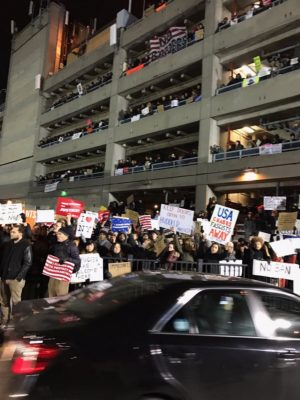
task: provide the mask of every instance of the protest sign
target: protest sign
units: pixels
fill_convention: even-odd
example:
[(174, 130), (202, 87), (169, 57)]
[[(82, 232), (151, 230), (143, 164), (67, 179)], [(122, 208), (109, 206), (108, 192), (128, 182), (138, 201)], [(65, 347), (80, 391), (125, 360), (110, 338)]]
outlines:
[(21, 219), (20, 215), (23, 211), (22, 210), (22, 205), (21, 203), (17, 203), (15, 204), (0, 204), (0, 224), (16, 224), (22, 222)]
[(80, 138), (82, 134), (82, 132), (77, 132), (72, 135), (72, 140), (76, 140)]
[(226, 276), (230, 276), (241, 277), (243, 274), (242, 260), (232, 260), (228, 261), (224, 260), (222, 260), (219, 262), (220, 266), (220, 274)]
[(39, 223), (51, 223), (55, 221), (55, 211), (53, 210), (37, 210), (36, 213), (36, 222)]
[(72, 274), (71, 279), (72, 284), (85, 282), (88, 280), (91, 282), (103, 281), (103, 260), (98, 253), (92, 253), (90, 254), (84, 254), (80, 255), (81, 263), (80, 270), (76, 273)]
[(234, 209), (217, 204), (214, 209), (210, 222), (210, 228), (207, 235), (208, 240), (214, 241), (223, 245), (230, 241), (238, 217), (239, 211)]
[(206, 219), (198, 218), (197, 217), (197, 221), (201, 223), (201, 231), (202, 229), (204, 233), (206, 236), (209, 232), (210, 230), (210, 221)]
[(158, 236), (158, 237), (154, 245), (155, 249), (156, 255), (159, 256), (165, 248), (165, 240), (164, 236)]
[(126, 209), (126, 214), (127, 218), (129, 218), (132, 222), (133, 224), (137, 225), (139, 221), (139, 213), (136, 212), (130, 209)]
[(71, 276), (74, 268), (74, 264), (70, 262), (66, 261), (62, 264), (59, 263), (59, 259), (57, 257), (50, 255), (48, 255), (42, 274), (58, 280), (69, 282), (70, 282)]
[(296, 229), (300, 234), (300, 220), (298, 219), (297, 219), (295, 225)]
[(282, 152), (282, 145), (281, 143), (279, 144), (271, 144), (261, 145), (259, 148), (259, 153), (260, 155), (273, 154), (277, 154)]
[(35, 225), (36, 221), (36, 210), (25, 210), (26, 222), (28, 224), (32, 227), (31, 228)]
[(300, 279), (300, 273), (298, 264), (285, 263), (273, 262), (268, 263), (267, 261), (259, 260), (253, 260), (253, 275), (281, 279), (286, 279), (294, 281)]
[(100, 223), (102, 223), (108, 221), (110, 215), (110, 211), (108, 210), (101, 210), (99, 211), (98, 212), (98, 219)]
[(142, 215), (144, 216), (140, 216), (139, 219), (140, 225), (144, 228), (142, 229), (150, 230), (152, 229), (151, 216), (149, 215)]
[(59, 182), (58, 181), (50, 184), (46, 184), (44, 188), (44, 192), (51, 192), (57, 190), (57, 186)]
[(76, 236), (78, 237), (83, 236), (88, 239), (91, 238), (93, 232), (95, 220), (98, 216), (98, 214), (93, 212), (88, 211), (86, 212), (81, 214), (77, 222)]
[(293, 231), (294, 228), (296, 223), (297, 217), (297, 212), (281, 212), (280, 214), (279, 212), (278, 223), (278, 230), (279, 232), (288, 231)]
[(270, 245), (271, 247), (278, 257), (282, 257), (290, 255), (295, 254), (295, 249), (293, 243), (288, 239), (283, 239), (285, 240), (274, 241), (276, 242), (271, 242)]
[(271, 235), (265, 232), (259, 232), (258, 235), (258, 237), (262, 238), (264, 241), (265, 242), (270, 242), (271, 236)]
[(109, 263), (108, 266), (108, 270), (111, 274), (113, 278), (118, 276), (126, 274), (131, 272), (132, 269), (131, 264), (130, 262), (122, 262), (118, 263)]
[(113, 217), (111, 220), (112, 224), (112, 232), (121, 232), (128, 233), (129, 228), (131, 225), (131, 220), (128, 218), (117, 217)]
[(264, 210), (286, 210), (286, 197), (284, 196), (265, 196), (264, 199)]
[(84, 208), (84, 202), (78, 200), (74, 200), (70, 198), (59, 197), (57, 201), (56, 212), (56, 214), (63, 216), (67, 216), (69, 214), (74, 218), (79, 218)]
[(169, 229), (176, 228), (177, 232), (183, 233), (190, 234), (194, 226), (193, 219), (194, 215), (194, 211), (168, 205), (162, 204), (160, 212), (160, 219), (159, 221), (160, 227)]
[(154, 230), (159, 230), (159, 219), (151, 219), (151, 223), (153, 231)]

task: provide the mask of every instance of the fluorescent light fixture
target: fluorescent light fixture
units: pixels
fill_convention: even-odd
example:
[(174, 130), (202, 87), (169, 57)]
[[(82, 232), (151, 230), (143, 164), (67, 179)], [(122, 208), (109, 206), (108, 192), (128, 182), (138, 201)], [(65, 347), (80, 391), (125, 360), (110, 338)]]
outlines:
[(243, 131), (249, 134), (253, 133), (255, 131), (250, 127), (246, 126), (242, 128)]

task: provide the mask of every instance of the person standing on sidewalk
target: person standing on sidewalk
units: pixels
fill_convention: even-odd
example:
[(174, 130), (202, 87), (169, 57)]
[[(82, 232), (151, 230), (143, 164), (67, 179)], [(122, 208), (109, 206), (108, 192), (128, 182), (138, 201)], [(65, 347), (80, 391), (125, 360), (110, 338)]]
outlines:
[(12, 316), (11, 303), (14, 307), (21, 299), (22, 291), (24, 287), (26, 275), (32, 264), (32, 251), (31, 246), (27, 240), (23, 238), (25, 227), (22, 225), (18, 225), (13, 227), (10, 233), (11, 240), (4, 244), (2, 250), (1, 254), (0, 275), (1, 279), (0, 286), (0, 297), (2, 317), (1, 321), (1, 325), (4, 326), (8, 323)]
[[(81, 265), (81, 261), (78, 248), (76, 246), (70, 239), (70, 231), (67, 227), (63, 227), (59, 229), (56, 235), (58, 241), (54, 245), (50, 250), (49, 254), (59, 259), (59, 262), (62, 266), (66, 261), (74, 264), (74, 268), (73, 273), (78, 272)], [(64, 281), (53, 278), (49, 278), (48, 293), (49, 297), (62, 296), (68, 294), (69, 288), (69, 282)]]

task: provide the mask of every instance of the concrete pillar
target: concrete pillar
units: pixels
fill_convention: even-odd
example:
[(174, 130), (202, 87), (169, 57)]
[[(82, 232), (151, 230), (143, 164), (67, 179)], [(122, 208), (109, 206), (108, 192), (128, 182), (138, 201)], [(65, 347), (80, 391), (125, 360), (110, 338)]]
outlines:
[(123, 68), (123, 64), (127, 58), (127, 52), (123, 49), (119, 49), (115, 54), (113, 64), (113, 75), (110, 105), (109, 122), (109, 126), (113, 128), (118, 125), (119, 114), (122, 109), (125, 110), (127, 109), (127, 100), (122, 96), (118, 95), (118, 86), (119, 80), (122, 75)]
[(114, 175), (115, 165), (117, 164), (118, 160), (124, 159), (125, 157), (125, 149), (121, 145), (114, 143), (108, 143), (106, 147), (105, 160), (105, 175), (113, 176)]
[(217, 28), (218, 24), (223, 18), (223, 0), (207, 0), (206, 2), (205, 15), (205, 23), (204, 21), (205, 29), (205, 36), (209, 36), (214, 34)]
[(212, 54), (205, 56), (202, 62), (202, 98), (210, 98), (216, 94), (216, 90), (220, 85), (223, 81), (223, 68), (220, 62), (218, 57)]
[(197, 185), (196, 188), (195, 203), (195, 207), (196, 213), (206, 209), (210, 196), (211, 197), (215, 196), (214, 192), (211, 189), (208, 185)]
[(200, 134), (198, 148), (198, 152), (199, 162), (211, 162), (212, 158), (210, 151), (210, 146), (216, 144), (218, 145), (220, 141), (220, 129), (217, 124), (217, 121), (211, 118), (205, 118), (200, 121)]

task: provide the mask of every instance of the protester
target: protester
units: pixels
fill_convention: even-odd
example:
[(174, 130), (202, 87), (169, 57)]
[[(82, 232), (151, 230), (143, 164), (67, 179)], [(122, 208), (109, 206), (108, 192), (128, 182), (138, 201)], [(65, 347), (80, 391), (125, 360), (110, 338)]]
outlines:
[(16, 225), (11, 229), (10, 234), (11, 240), (4, 244), (1, 250), (1, 254), (0, 275), (1, 279), (0, 286), (0, 297), (2, 317), (1, 321), (1, 325), (4, 326), (10, 321), (12, 313), (11, 302), (14, 307), (21, 299), (22, 291), (25, 285), (25, 278), (32, 264), (32, 250), (28, 240), (23, 238), (25, 227), (22, 225)]
[[(59, 264), (63, 266), (65, 262), (69, 262), (74, 264), (74, 268), (73, 272), (77, 272), (80, 268), (81, 262), (78, 248), (74, 245), (70, 239), (70, 231), (67, 227), (63, 227), (59, 229), (56, 235), (58, 241), (54, 245), (50, 250), (50, 254), (59, 259)], [(67, 294), (69, 290), (69, 282), (64, 281), (53, 278), (50, 278), (48, 288), (49, 293), (49, 297), (53, 297)]]

